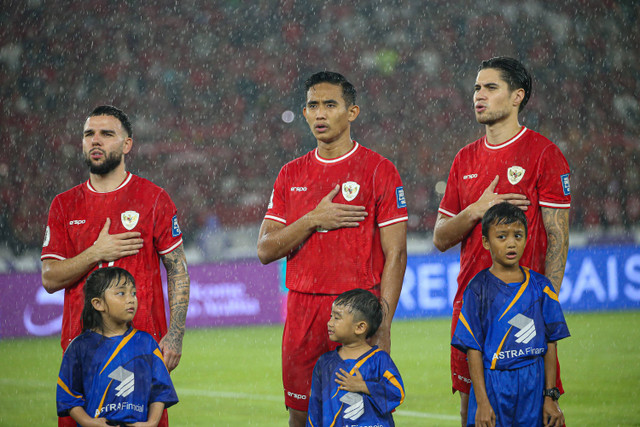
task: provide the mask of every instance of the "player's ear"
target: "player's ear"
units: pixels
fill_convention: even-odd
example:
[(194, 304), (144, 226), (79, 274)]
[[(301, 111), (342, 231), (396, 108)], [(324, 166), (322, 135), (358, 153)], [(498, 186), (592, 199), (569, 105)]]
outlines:
[(351, 123), (352, 122), (356, 119), (359, 114), (360, 110), (359, 106), (354, 104), (348, 107), (348, 114), (349, 112), (348, 119)]
[(133, 143), (133, 139), (131, 137), (127, 137), (124, 142), (123, 150), (123, 154), (127, 154), (131, 151)]
[(512, 95), (513, 97), (513, 106), (518, 108), (524, 99), (525, 94), (525, 90), (523, 88), (519, 88), (514, 91)]

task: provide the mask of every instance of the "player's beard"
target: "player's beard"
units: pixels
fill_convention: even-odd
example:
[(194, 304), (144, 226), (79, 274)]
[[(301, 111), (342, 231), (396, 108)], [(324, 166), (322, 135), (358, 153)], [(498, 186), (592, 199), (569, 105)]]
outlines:
[(105, 175), (111, 172), (121, 164), (123, 156), (122, 152), (111, 152), (110, 154), (106, 155), (103, 162), (98, 164), (93, 163), (89, 155), (85, 155), (85, 162), (89, 168), (91, 174), (100, 175)]
[(480, 115), (476, 114), (476, 119), (479, 124), (486, 125), (492, 125), (503, 120), (509, 116), (510, 112), (509, 108), (505, 108), (505, 109), (497, 111), (491, 112), (485, 112)]

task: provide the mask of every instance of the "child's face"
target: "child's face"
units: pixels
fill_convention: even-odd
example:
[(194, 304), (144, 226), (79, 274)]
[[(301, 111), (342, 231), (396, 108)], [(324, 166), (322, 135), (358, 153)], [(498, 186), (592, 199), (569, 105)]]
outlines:
[(355, 333), (358, 322), (355, 322), (353, 314), (349, 311), (349, 307), (340, 305), (333, 304), (332, 307), (330, 320), (328, 322), (328, 334), (331, 341), (342, 343), (354, 341), (353, 340), (357, 338)]
[(489, 227), (488, 237), (483, 236), (483, 246), (490, 251), (494, 265), (499, 265), (503, 267), (510, 268), (519, 266), (519, 261), (523, 254), (526, 243), (526, 237), (524, 225), (518, 221), (510, 224), (494, 224)]
[(136, 289), (133, 283), (129, 281), (121, 281), (117, 282), (113, 281), (104, 293), (104, 315), (108, 316), (114, 323), (123, 324), (131, 322), (137, 310), (138, 304), (136, 293)]

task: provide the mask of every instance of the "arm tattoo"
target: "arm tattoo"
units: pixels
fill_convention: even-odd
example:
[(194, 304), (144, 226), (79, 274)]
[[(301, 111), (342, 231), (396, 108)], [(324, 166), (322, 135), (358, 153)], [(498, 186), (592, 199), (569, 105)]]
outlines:
[(189, 301), (190, 279), (187, 270), (186, 257), (182, 245), (181, 245), (173, 251), (163, 256), (162, 260), (167, 272), (167, 281), (168, 297), (170, 309), (170, 320), (169, 329), (167, 336), (170, 345), (180, 348), (185, 329), (185, 323)]
[(553, 285), (556, 293), (559, 293), (561, 286), (566, 264), (569, 242), (569, 209), (555, 209), (542, 207), (542, 216), (547, 236), (547, 250), (545, 260), (545, 274), (549, 279)]

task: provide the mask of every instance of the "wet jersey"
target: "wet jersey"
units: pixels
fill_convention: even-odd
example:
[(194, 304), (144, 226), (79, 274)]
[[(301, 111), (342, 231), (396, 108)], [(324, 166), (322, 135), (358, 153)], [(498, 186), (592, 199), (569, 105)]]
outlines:
[(111, 221), (109, 234), (117, 234), (129, 231), (142, 233), (143, 246), (138, 254), (122, 258), (110, 263), (100, 263), (65, 291), (61, 339), (63, 350), (82, 331), (81, 314), (84, 303), (83, 288), (86, 279), (91, 272), (100, 267), (115, 266), (128, 270), (135, 278), (139, 307), (132, 326), (151, 334), (158, 342), (167, 331), (165, 307), (160, 268), (160, 256), (170, 253), (182, 243), (182, 234), (178, 225), (176, 206), (164, 190), (147, 180), (129, 173), (120, 186), (112, 191), (104, 193), (97, 192), (88, 181), (56, 196), (51, 205), (41, 258), (63, 260), (72, 258), (84, 251), (96, 241), (108, 217)]

